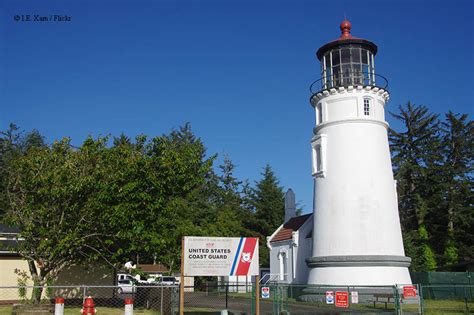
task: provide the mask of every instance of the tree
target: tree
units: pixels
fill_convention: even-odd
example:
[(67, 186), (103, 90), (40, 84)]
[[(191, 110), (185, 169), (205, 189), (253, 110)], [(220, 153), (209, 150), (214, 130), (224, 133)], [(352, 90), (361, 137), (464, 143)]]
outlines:
[(269, 266), (269, 256), (268, 249), (266, 246), (266, 237), (271, 235), (284, 221), (284, 195), (283, 188), (279, 186), (279, 182), (274, 173), (271, 167), (267, 163), (262, 174), (263, 178), (257, 182), (252, 194), (251, 198), (255, 213), (255, 226), (252, 228), (260, 234), (260, 264), (263, 266)]
[(0, 131), (0, 218), (7, 210), (9, 206), (7, 194), (6, 194), (8, 182), (8, 171), (13, 160), (18, 156), (26, 152), (31, 148), (36, 147), (44, 147), (45, 145), (44, 137), (36, 130), (26, 133), (22, 132), (17, 125), (10, 123), (9, 128), (5, 131)]
[[(197, 232), (201, 226), (192, 209), (184, 209), (203, 188), (211, 170), (214, 157), (205, 158), (205, 146), (191, 132), (188, 124), (178, 131), (148, 140), (143, 136), (138, 136), (134, 143), (124, 136), (115, 139), (113, 147), (108, 147), (108, 138), (88, 139), (78, 148), (74, 148), (68, 139), (56, 142), (51, 146), (39, 146), (31, 147), (13, 159), (8, 174), (8, 186), (9, 208), (6, 217), (8, 223), (21, 229), (20, 235), (24, 240), (19, 243), (18, 251), (28, 262), (31, 275), (35, 285), (43, 285), (65, 267), (74, 263), (102, 260), (117, 268), (128, 260), (147, 262), (156, 257), (172, 268), (179, 262), (180, 237)], [(33, 300), (38, 302), (42, 292), (34, 291)]]
[[(32, 147), (12, 161), (8, 176), (8, 194), (10, 205), (6, 217), (8, 223), (21, 229), (20, 235), (23, 240), (18, 243), (18, 251), (27, 261), (34, 285), (42, 286), (59, 271), (64, 267), (82, 260), (93, 260), (102, 253), (102, 245), (106, 239), (103, 228), (97, 218), (99, 214), (90, 196), (96, 192), (101, 179), (97, 170), (101, 162), (101, 153), (105, 148), (105, 140), (101, 139), (95, 141), (88, 139), (79, 151), (73, 150), (68, 139), (64, 139), (48, 147)], [(33, 291), (33, 301), (39, 303), (42, 289)]]
[(445, 120), (442, 124), (442, 132), (443, 154), (444, 158), (442, 175), (444, 188), (443, 201), (441, 206), (444, 210), (443, 217), (444, 221), (439, 230), (439, 234), (443, 235), (445, 239), (443, 243), (444, 248), (443, 253), (443, 259), (445, 264), (454, 264), (458, 262), (459, 258), (466, 260), (470, 260), (474, 259), (474, 239), (473, 194), (473, 179), (474, 123), (468, 119), (468, 114), (455, 114), (450, 111), (445, 116)]
[(405, 249), (412, 254), (412, 269), (417, 270), (432, 270), (436, 268), (435, 255), (430, 245), (430, 236), (426, 227), (430, 218), (433, 213), (431, 205), (439, 194), (439, 186), (430, 185), (439, 181), (440, 165), (441, 164), (439, 126), (438, 116), (430, 113), (427, 107), (412, 105), (409, 101), (405, 107), (399, 106), (399, 114), (391, 113), (393, 117), (402, 122), (405, 130), (399, 133), (391, 128), (389, 138), (393, 157), (392, 161), (398, 190), (402, 229), (404, 233)]

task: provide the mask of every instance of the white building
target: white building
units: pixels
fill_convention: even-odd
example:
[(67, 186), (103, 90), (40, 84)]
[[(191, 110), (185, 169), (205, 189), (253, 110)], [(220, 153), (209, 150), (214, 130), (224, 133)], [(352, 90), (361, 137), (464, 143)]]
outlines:
[(370, 41), (354, 37), (350, 34), (351, 24), (346, 20), (341, 25), (342, 35), (337, 39), (321, 47), (316, 54), (321, 63), (321, 79), (313, 83), (310, 101), (315, 110), (316, 124), (312, 141), (312, 172), (314, 180), (314, 214), (312, 255), (307, 261), (309, 269), (308, 284), (349, 285), (387, 285), (412, 283), (408, 270), (411, 259), (405, 256), (398, 212), (396, 185), (393, 177), (387, 132), (388, 124), (385, 120), (385, 105), (389, 98), (386, 79), (375, 74), (374, 58), (378, 47)]
[(294, 284), (304, 284), (307, 282), (309, 269), (305, 261), (311, 255), (313, 219), (313, 215), (311, 214), (296, 216), (295, 195), (290, 188), (285, 195), (285, 221), (272, 235), (267, 238), (267, 246), (270, 250), (270, 276), (263, 281), (276, 281), (281, 283)]

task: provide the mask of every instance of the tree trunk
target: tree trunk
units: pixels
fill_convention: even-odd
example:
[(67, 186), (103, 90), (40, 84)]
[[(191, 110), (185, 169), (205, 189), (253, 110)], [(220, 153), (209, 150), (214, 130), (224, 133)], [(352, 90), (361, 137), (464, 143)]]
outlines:
[(44, 278), (40, 271), (38, 275), (38, 271), (34, 261), (30, 259), (29, 258), (28, 263), (30, 273), (32, 277), (34, 287), (32, 291), (32, 295), (31, 299), (34, 304), (39, 304), (41, 300), (41, 296), (43, 291), (44, 282)]

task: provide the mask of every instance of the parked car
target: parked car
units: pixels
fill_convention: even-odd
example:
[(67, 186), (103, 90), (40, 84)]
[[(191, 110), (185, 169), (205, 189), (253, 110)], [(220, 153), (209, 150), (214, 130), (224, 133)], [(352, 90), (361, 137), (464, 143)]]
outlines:
[(179, 282), (175, 277), (169, 276), (163, 276), (165, 277), (158, 278), (158, 283), (162, 285), (175, 285), (179, 284)]
[(136, 285), (134, 281), (129, 279), (124, 279), (126, 280), (119, 280), (118, 283), (118, 292), (121, 294), (128, 293), (132, 293), (132, 294), (136, 292)]

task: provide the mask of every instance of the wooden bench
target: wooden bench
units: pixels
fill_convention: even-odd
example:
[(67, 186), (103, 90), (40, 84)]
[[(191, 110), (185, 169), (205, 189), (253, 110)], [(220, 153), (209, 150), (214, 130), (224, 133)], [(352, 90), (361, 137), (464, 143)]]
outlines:
[(375, 304), (378, 303), (384, 303), (385, 305), (385, 309), (387, 309), (387, 304), (390, 303), (394, 303), (394, 297), (392, 294), (380, 293), (379, 294), (375, 294), (373, 295), (374, 299), (373, 301), (374, 307), (375, 309)]

